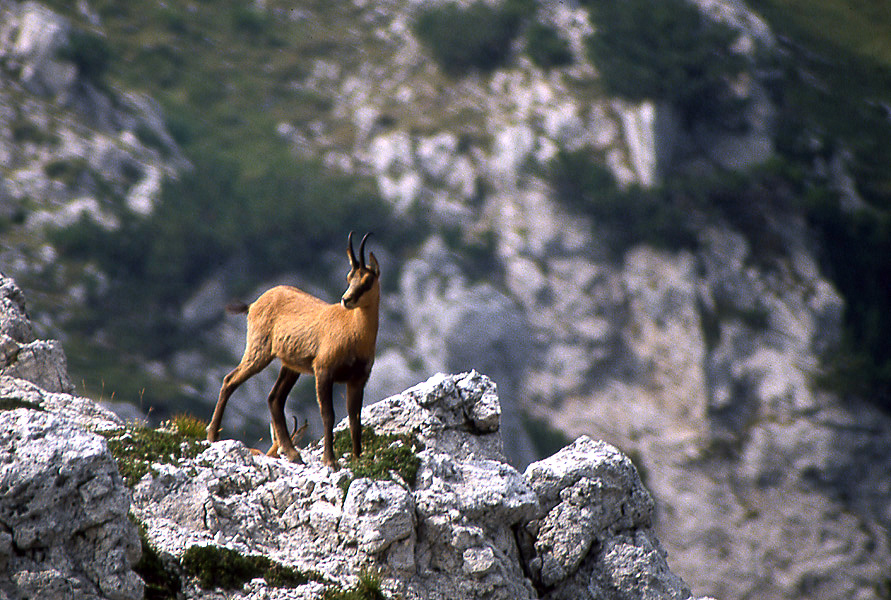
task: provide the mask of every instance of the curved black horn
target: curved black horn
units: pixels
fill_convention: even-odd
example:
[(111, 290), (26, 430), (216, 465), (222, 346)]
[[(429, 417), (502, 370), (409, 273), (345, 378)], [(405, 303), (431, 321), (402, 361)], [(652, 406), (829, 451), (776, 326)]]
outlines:
[[(354, 232), (350, 231), (348, 238), (348, 254), (350, 262), (351, 268), (355, 268), (359, 266), (359, 264), (354, 253), (352, 237)], [(364, 238), (363, 240), (363, 247), (364, 245)]]
[(359, 256), (360, 254), (361, 265), (363, 268), (366, 267), (365, 252), (365, 246), (367, 238), (371, 235), (371, 232), (367, 232), (360, 242)]

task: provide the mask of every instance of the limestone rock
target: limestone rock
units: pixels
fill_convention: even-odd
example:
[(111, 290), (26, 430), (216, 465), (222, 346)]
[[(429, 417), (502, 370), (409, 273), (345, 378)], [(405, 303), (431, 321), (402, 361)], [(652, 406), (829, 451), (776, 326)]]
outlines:
[[(345, 467), (335, 472), (322, 464), (319, 446), (306, 448), (302, 466), (251, 454), (239, 441), (218, 441), (199, 456), (176, 465), (158, 465), (135, 487), (133, 513), (146, 525), (150, 542), (166, 555), (176, 558), (194, 544), (212, 544), (268, 556), (287, 565), (318, 571), (331, 580), (348, 583), (361, 568), (372, 565), (383, 574), (385, 588), (406, 598), (427, 599), (616, 598), (689, 597), (689, 591), (669, 569), (650, 525), (653, 504), (630, 461), (609, 445), (582, 438), (555, 456), (530, 466), (524, 475), (505, 462), (497, 440), (499, 404), (491, 381), (477, 372), (438, 376), (362, 411), (364, 423), (381, 433), (413, 434), (426, 446), (419, 454), (421, 465), (414, 487), (400, 481), (352, 479)], [(260, 599), (270, 592), (251, 583), (230, 597)], [(304, 586), (276, 597), (312, 597), (314, 588)]]
[(69, 27), (66, 21), (58, 15), (37, 2), (29, 1), (20, 6), (16, 30), (4, 33), (11, 36), (13, 40), (6, 52), (6, 59), (17, 64), (20, 78), (24, 87), (30, 92), (40, 95), (56, 96), (67, 92), (77, 79), (77, 69), (75, 65), (58, 59), (59, 50), (67, 44)]
[(14, 346), (10, 343), (10, 338), (4, 337), (0, 341), (4, 348), (3, 357), (3, 365), (0, 369), (1, 374), (31, 381), (47, 391), (69, 393), (75, 388), (68, 377), (66, 358), (60, 343), (54, 340), (46, 341), (35, 341), (28, 344)]
[(67, 372), (67, 361), (61, 346), (57, 341), (34, 340), (33, 332), (25, 308), (24, 296), (13, 280), (0, 273), (0, 343), (0, 376), (9, 376), (30, 381), (47, 391), (69, 393), (74, 389)]
[[(592, 551), (601, 548), (605, 539), (618, 533), (650, 528), (654, 503), (649, 494), (643, 487), (635, 469), (629, 459), (607, 444), (580, 437), (572, 444), (551, 457), (527, 467), (526, 475), (546, 511), (543, 518), (531, 525), (536, 536), (535, 547), (537, 557), (532, 564), (533, 573), (538, 573), (543, 584), (549, 587), (573, 577), (581, 563)], [(566, 523), (575, 523), (573, 527), (565, 527)]]
[[(0, 273), (0, 334), (9, 338), (17, 344), (28, 343), (34, 340), (33, 332), (27, 314), (24, 294), (16, 284), (14, 280)], [(4, 347), (8, 342), (4, 342)]]
[(72, 425), (64, 418), (51, 413), (21, 408), (0, 413), (0, 561), (5, 567), (0, 575), (0, 591), (12, 597), (67, 598), (89, 600), (136, 600), (142, 598), (143, 583), (131, 569), (141, 552), (135, 526), (128, 520), (129, 496), (103, 438)]

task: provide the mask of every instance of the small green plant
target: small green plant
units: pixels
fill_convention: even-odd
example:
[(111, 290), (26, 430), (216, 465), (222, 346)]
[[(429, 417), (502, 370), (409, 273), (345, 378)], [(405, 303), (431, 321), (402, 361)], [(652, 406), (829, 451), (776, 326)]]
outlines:
[(191, 440), (205, 440), (207, 423), (201, 419), (188, 414), (175, 415), (166, 423), (165, 427), (174, 431), (185, 438)]
[(541, 23), (536, 22), (529, 25), (526, 35), (526, 49), (527, 53), (534, 63), (544, 69), (569, 65), (574, 59), (568, 41), (560, 36), (555, 28)]
[[(377, 435), (371, 427), (363, 427), (362, 455), (357, 459), (351, 457), (349, 467), (355, 478), (367, 478), (383, 480), (391, 479), (391, 472), (395, 472), (410, 486), (414, 485), (420, 464), (420, 460), (416, 453), (422, 449), (420, 442), (414, 436), (389, 434)], [(334, 444), (335, 457), (351, 452), (351, 438), (348, 430), (341, 430), (335, 433)], [(349, 486), (352, 480), (345, 480), (345, 487)]]
[(338, 586), (329, 586), (325, 591), (323, 595), (323, 600), (386, 600), (381, 588), (381, 579), (378, 574), (370, 571), (363, 571), (359, 576), (359, 580), (355, 586), (345, 590)]
[(133, 486), (149, 471), (151, 464), (156, 462), (172, 464), (183, 458), (192, 458), (205, 448), (203, 423), (193, 417), (181, 416), (165, 422), (157, 429), (143, 426), (129, 425), (123, 429), (101, 434), (106, 437), (109, 449), (117, 462), (119, 470), (127, 485)]
[(113, 59), (113, 51), (106, 39), (98, 34), (83, 30), (75, 30), (69, 37), (68, 44), (61, 48), (58, 53), (59, 58), (70, 61), (76, 65), (81, 76), (95, 85), (102, 85), (106, 73)]
[(744, 71), (747, 60), (731, 49), (736, 35), (729, 26), (713, 22), (704, 16), (696, 6), (686, 0), (586, 0), (598, 31), (589, 39), (589, 52), (609, 93), (635, 101), (646, 99), (665, 100), (676, 106), (688, 121), (703, 117), (725, 117), (733, 105), (727, 83)]
[(30, 409), (31, 410), (44, 411), (44, 409), (38, 404), (18, 398), (10, 397), (0, 397), (0, 411), (11, 410), (22, 408)]
[(510, 54), (512, 41), (516, 38), (525, 19), (534, 13), (534, 3), (527, 0), (507, 0), (500, 6), (493, 6), (481, 0), (477, 1), (464, 9), (454, 2), (430, 8), (421, 13), (415, 23), (414, 32), (427, 46), (438, 64), (445, 70), (454, 74), (460, 74), (472, 69), (491, 71), (504, 65)]
[(230, 590), (239, 589), (247, 582), (258, 577), (264, 578), (271, 587), (297, 587), (305, 584), (311, 580), (320, 581), (322, 577), (315, 573), (304, 573), (276, 562), (264, 556), (258, 555), (244, 555), (232, 549), (214, 546), (192, 546), (186, 550), (182, 558), (182, 566), (187, 574), (197, 578), (200, 586), (205, 589), (221, 588)]

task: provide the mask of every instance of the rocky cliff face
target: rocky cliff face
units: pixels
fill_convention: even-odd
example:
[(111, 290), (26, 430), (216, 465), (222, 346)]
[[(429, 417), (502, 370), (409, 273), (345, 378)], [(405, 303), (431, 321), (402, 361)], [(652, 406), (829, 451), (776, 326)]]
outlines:
[[(46, 316), (37, 326), (57, 324), (79, 312), (90, 290), (106, 288), (109, 276), (96, 268), (95, 264), (60, 261), (56, 249), (47, 241), (48, 233), (69, 227), (84, 218), (104, 229), (117, 229), (122, 219), (150, 214), (160, 195), (162, 183), (188, 166), (166, 128), (159, 106), (149, 97), (105, 86), (69, 54), (76, 37), (71, 22), (40, 3), (2, 0), (0, 6), (0, 103), (0, 220), (4, 228), (4, 243), (0, 251), (0, 261), (18, 277), (46, 282), (45, 293), (55, 298), (61, 287), (69, 287), (63, 294), (65, 309)], [(92, 33), (95, 44), (101, 44), (101, 35)]]
[[(130, 491), (125, 486), (102, 435), (123, 429), (121, 420), (88, 400), (42, 389), (33, 383), (5, 374), (0, 376), (4, 407), (0, 414), (0, 489), (4, 490), (0, 504), (0, 589), (5, 596), (129, 600), (143, 597), (143, 582), (131, 568), (140, 557), (140, 544), (127, 512), (143, 528), (147, 550), (157, 554), (171, 578), (182, 577), (181, 598), (321, 598), (327, 586), (352, 584), (364, 570), (375, 569), (389, 598), (584, 598), (601, 599), (690, 598), (689, 588), (667, 567), (666, 556), (651, 527), (654, 504), (630, 460), (613, 447), (583, 436), (556, 454), (519, 472), (505, 461), (499, 427), (501, 411), (493, 382), (475, 371), (453, 376), (437, 375), (426, 382), (364, 409), (362, 420), (378, 434), (394, 433), (412, 436), (420, 466), (413, 483), (394, 475), (384, 479), (355, 478), (347, 467), (334, 470), (322, 465), (319, 448), (304, 450), (305, 465), (255, 455), (239, 441), (218, 441), (190, 459), (154, 464)], [(224, 592), (183, 570), (187, 550), (209, 546), (267, 559), (312, 574), (313, 580), (281, 589), (253, 576)], [(29, 325), (20, 312), (21, 293), (11, 280), (3, 278), (4, 291), (19, 303), (4, 307), (3, 334)], [(64, 371), (64, 362), (57, 361), (53, 368)]]
[(4, 361), (0, 371), (0, 493), (0, 564), (4, 569), (0, 581), (0, 594), (9, 598), (60, 598), (136, 600), (142, 598), (143, 584), (131, 568), (141, 553), (135, 526), (127, 519), (131, 499), (103, 438), (95, 432), (122, 426), (116, 416), (91, 401), (71, 395), (64, 354), (56, 341), (34, 341), (26, 311), (24, 296), (14, 281), (0, 274), (0, 339), (4, 340)]
[[(366, 41), (357, 31), (373, 31), (374, 47), (347, 64), (321, 55), (291, 85), (333, 99), (329, 117), (280, 122), (276, 133), (335, 170), (370, 176), (397, 215), (423, 213), (432, 232), (403, 264), (380, 250), (386, 283), (379, 352), (367, 398), (388, 398), (434, 372), (484, 371), (498, 382), (504, 450), (516, 468), (541, 460), (521, 416), (529, 414), (570, 436), (600, 437), (634, 455), (656, 503), (651, 518), (676, 570), (700, 592), (727, 598), (867, 598), (888, 594), (891, 421), (871, 406), (847, 402), (817, 388), (820, 360), (837, 349), (844, 302), (817, 264), (817, 251), (802, 220), (778, 206), (759, 206), (746, 230), (721, 218), (698, 226), (696, 250), (666, 251), (639, 244), (615, 261), (606, 242), (611, 233), (595, 219), (566, 210), (538, 169), (559, 152), (583, 150), (599, 156), (621, 185), (654, 185), (670, 170), (744, 169), (773, 155), (776, 111), (757, 72), (739, 83), (740, 100), (748, 101), (743, 127), (726, 129), (704, 122), (682, 127), (672, 109), (656, 102), (627, 103), (595, 93), (597, 69), (586, 57), (582, 39), (597, 27), (581, 7), (561, 2), (539, 2), (538, 20), (555, 25), (569, 42), (576, 60), (564, 69), (542, 70), (524, 58), (489, 75), (447, 79), (425, 52), (409, 26), (419, 2), (350, 3), (359, 25), (344, 29), (358, 45)], [(82, 215), (110, 228), (117, 210), (99, 191), (106, 182), (132, 215), (149, 210), (161, 184), (183, 164), (151, 100), (98, 89), (55, 53), (66, 39), (67, 23), (37, 3), (0, 1), (0, 118), (11, 126), (0, 128), (0, 216), (21, 224), (4, 232), (3, 265), (53, 282), (68, 276), (43, 236), (44, 227), (63, 227)], [(228, 297), (222, 277), (198, 283), (179, 316), (191, 327), (203, 327), (210, 352), (181, 352), (150, 369), (190, 383), (197, 398), (215, 399), (221, 377), (238, 359), (243, 347), (243, 321), (214, 321)], [(609, 562), (601, 539), (577, 557), (568, 541), (535, 545), (547, 518), (540, 516), (522, 528), (531, 536), (515, 548), (534, 587), (563, 577), (602, 581), (584, 565)], [(4, 373), (30, 379), (54, 394), (28, 396), (72, 401), (65, 369), (52, 370), (61, 354), (18, 324), (0, 339)], [(519, 572), (496, 561), (511, 548), (491, 523), (474, 523), (473, 536), (431, 572), (467, 569), (496, 588)], [(741, 1), (697, 1), (704, 11), (737, 28), (736, 48), (747, 56), (773, 52), (773, 34)], [(411, 568), (406, 547), (441, 529), (395, 521), (392, 541), (369, 540), (361, 557), (378, 556), (389, 569)], [(237, 431), (252, 418), (265, 427), (265, 398), (273, 380), (257, 378), (240, 390), (228, 412), (227, 430)], [(150, 495), (178, 489), (224, 508), (227, 489), (193, 487), (175, 468), (165, 481), (163, 472), (138, 489)], [(107, 286), (106, 275), (82, 264), (56, 314), (63, 321), (90, 287)], [(326, 479), (330, 508), (311, 496), (300, 501), (316, 509), (316, 526), (335, 531), (347, 504)], [(429, 462), (422, 480), (455, 496), (462, 470), (449, 461), (439, 472)], [(483, 277), (466, 268), (465, 246), (488, 244), (494, 256)], [(272, 468), (234, 445), (230, 453), (245, 471)], [(627, 548), (616, 542), (610, 556), (649, 556), (634, 534)], [(388, 484), (373, 484), (364, 494), (401, 494), (399, 502), (422, 502)], [(193, 515), (195, 539), (209, 540), (211, 528)], [(250, 475), (251, 483), (294, 476), (289, 466), (274, 475)], [(21, 313), (20, 293), (4, 292), (4, 304)], [(358, 525), (350, 525), (353, 556), (359, 556)], [(319, 285), (288, 275), (287, 280), (316, 291)], [(451, 516), (445, 515), (440, 528), (452, 536)], [(282, 18), (314, 19), (310, 10)], [(218, 339), (231, 358), (220, 361)], [(318, 422), (312, 401), (305, 415)], [(526, 518), (508, 514), (514, 528)], [(599, 519), (580, 509), (580, 519)]]

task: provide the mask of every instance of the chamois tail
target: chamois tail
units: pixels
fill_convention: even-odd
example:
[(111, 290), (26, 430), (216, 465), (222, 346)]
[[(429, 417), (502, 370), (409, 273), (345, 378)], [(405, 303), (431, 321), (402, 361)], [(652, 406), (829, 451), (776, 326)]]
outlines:
[(249, 307), (249, 305), (242, 302), (230, 302), (226, 307), (226, 312), (233, 314), (247, 314)]

